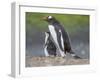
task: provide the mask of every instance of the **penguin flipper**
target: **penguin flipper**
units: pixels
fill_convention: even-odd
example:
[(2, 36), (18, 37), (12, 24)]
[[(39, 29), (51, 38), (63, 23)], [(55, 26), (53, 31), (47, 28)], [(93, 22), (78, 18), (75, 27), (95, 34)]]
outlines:
[(64, 42), (62, 37), (62, 33), (60, 29), (57, 35), (59, 36), (57, 38), (59, 39), (57, 39), (61, 50), (63, 51), (64, 49)]

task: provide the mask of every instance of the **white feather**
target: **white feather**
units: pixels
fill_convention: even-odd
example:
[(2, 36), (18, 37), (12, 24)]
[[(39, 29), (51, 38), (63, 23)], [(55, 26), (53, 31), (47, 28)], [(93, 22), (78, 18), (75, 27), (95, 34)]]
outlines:
[(62, 33), (60, 29), (59, 31), (61, 34), (61, 44), (64, 51), (64, 43)]
[(57, 39), (57, 35), (55, 30), (54, 27), (55, 26), (49, 25), (49, 30), (51, 34), (53, 39), (57, 46), (59, 46)]
[(56, 45), (59, 50), (62, 57), (66, 56), (65, 55), (64, 53), (60, 48), (59, 44), (57, 40), (57, 34), (54, 28), (54, 26), (50, 25), (49, 26), (49, 30), (55, 43), (56, 43)]
[(45, 55), (45, 56), (49, 56), (49, 54), (47, 50), (47, 46), (46, 45), (44, 49)]
[(52, 19), (52, 16), (48, 16), (48, 19)]
[[(49, 56), (49, 54), (47, 50), (47, 46), (46, 44), (44, 48), (45, 56)], [(45, 32), (45, 45), (47, 42), (47, 40), (49, 36), (49, 34)]]
[(49, 36), (50, 35), (45, 32), (45, 45), (47, 41), (47, 40)]

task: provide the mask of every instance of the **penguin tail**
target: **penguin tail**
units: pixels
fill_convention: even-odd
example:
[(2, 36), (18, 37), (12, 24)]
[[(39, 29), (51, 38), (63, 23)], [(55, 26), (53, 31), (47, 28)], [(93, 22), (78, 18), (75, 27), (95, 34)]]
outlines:
[(74, 59), (83, 59), (78, 56), (76, 54), (74, 57), (73, 55)]
[(82, 58), (76, 55), (75, 52), (71, 51), (70, 52), (71, 56), (75, 59), (82, 59)]

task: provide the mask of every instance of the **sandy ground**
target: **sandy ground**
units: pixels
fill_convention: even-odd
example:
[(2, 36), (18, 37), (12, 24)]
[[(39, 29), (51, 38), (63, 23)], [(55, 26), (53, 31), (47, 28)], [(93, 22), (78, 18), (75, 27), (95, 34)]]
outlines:
[(26, 67), (34, 67), (47, 66), (54, 66), (67, 65), (78, 65), (89, 64), (89, 59), (80, 59), (66, 58), (67, 57), (63, 58), (58, 56), (59, 57), (52, 57), (54, 56), (48, 57), (38, 57), (26, 56)]

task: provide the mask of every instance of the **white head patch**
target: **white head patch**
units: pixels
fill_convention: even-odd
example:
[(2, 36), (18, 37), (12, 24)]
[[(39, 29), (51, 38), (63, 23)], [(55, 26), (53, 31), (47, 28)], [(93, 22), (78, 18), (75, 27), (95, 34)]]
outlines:
[(48, 19), (52, 19), (52, 16), (48, 16)]

